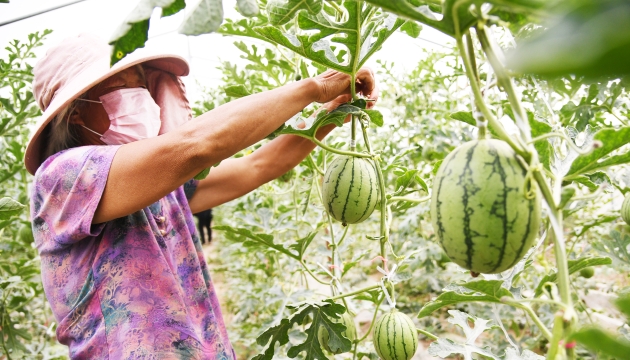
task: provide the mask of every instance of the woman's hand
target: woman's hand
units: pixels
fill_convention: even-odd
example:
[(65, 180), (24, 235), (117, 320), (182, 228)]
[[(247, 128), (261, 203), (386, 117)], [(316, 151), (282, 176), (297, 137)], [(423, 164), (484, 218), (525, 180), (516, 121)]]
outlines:
[[(332, 70), (328, 70), (314, 78), (318, 87), (319, 94), (316, 98), (316, 102), (326, 103), (324, 106), (329, 110), (334, 109), (340, 105), (349, 102), (352, 98), (350, 91), (350, 85), (351, 77), (347, 74)], [(379, 93), (372, 69), (366, 67), (359, 70), (356, 75), (356, 84), (355, 88), (357, 92), (361, 94), (369, 100), (374, 100), (368, 102), (367, 107), (371, 109), (378, 98)]]

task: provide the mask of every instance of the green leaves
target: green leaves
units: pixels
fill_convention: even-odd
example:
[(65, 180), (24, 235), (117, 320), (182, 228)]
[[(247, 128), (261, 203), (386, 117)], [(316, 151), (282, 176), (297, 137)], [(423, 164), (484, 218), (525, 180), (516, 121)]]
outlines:
[(190, 35), (199, 35), (216, 31), (220, 26), (223, 21), (223, 7), (222, 0), (201, 0), (197, 7), (188, 14), (179, 30), (181, 34)]
[(593, 137), (593, 141), (597, 141), (601, 142), (602, 146), (596, 149), (589, 154), (578, 156), (572, 164), (568, 172), (565, 176), (565, 180), (570, 180), (581, 174), (590, 173), (612, 166), (630, 162), (630, 153), (607, 156), (612, 152), (629, 143), (630, 143), (630, 127), (623, 127), (616, 129), (609, 128), (598, 131)]
[[(607, 257), (591, 257), (587, 258), (583, 258), (576, 260), (569, 260), (568, 262), (569, 274), (572, 274), (581, 270), (588, 267), (602, 265), (608, 265), (612, 263), (611, 259)], [(543, 288), (546, 283), (553, 282), (557, 282), (557, 273), (552, 273), (554, 274), (545, 275), (540, 281), (535, 291), (535, 297), (542, 295)]]
[[(456, 310), (449, 310), (448, 312), (451, 316), (448, 320), (449, 323), (459, 326), (464, 331), (466, 339), (465, 343), (457, 343), (449, 339), (440, 338), (429, 346), (428, 352), (432, 355), (442, 358), (448, 357), (452, 354), (463, 354), (465, 359), (473, 359), (472, 354), (477, 353), (491, 359), (500, 360), (500, 358), (492, 353), (488, 348), (482, 348), (475, 345), (475, 340), (485, 331), (493, 327), (488, 325), (490, 321), (475, 317), (463, 312)], [(474, 327), (470, 327), (469, 322), (473, 323)]]
[(128, 54), (139, 48), (143, 47), (148, 39), (148, 33), (150, 18), (154, 8), (159, 7), (163, 9), (162, 16), (169, 16), (174, 14), (185, 8), (185, 4), (184, 0), (141, 0), (131, 13), (127, 17), (123, 23), (116, 30), (108, 43), (113, 46), (111, 61), (112, 66)]
[(285, 24), (295, 17), (296, 14), (303, 10), (307, 11), (313, 15), (317, 15), (322, 10), (323, 4), (323, 0), (270, 0), (267, 4), (267, 9), (269, 20), (272, 25), (283, 25)]
[(245, 16), (250, 17), (258, 15), (260, 11), (258, 5), (257, 0), (237, 0), (237, 8), (240, 13)]
[(373, 53), (377, 51), (386, 39), (403, 24), (404, 20), (398, 20), (393, 16), (386, 16), (376, 20), (371, 20), (374, 14), (370, 6), (356, 1), (347, 1), (343, 3), (347, 16), (347, 20), (339, 21), (324, 11), (319, 12), (322, 1), (292, 0), (268, 7), (271, 24), (281, 24), (289, 21), (297, 14), (297, 24), (300, 29), (310, 34), (300, 34), (287, 33), (277, 26), (271, 25), (264, 26), (254, 29), (258, 34), (267, 41), (287, 48), (306, 58), (325, 66), (348, 74), (355, 73)]
[(593, 351), (620, 359), (627, 358), (628, 354), (630, 354), (630, 342), (623, 340), (597, 328), (586, 328), (578, 331), (571, 336), (571, 339), (576, 341), (585, 347)]
[(297, 240), (296, 244), (292, 245), (288, 248), (283, 245), (274, 242), (274, 236), (262, 233), (254, 233), (250, 230), (246, 228), (235, 228), (228, 226), (214, 226), (213, 229), (226, 232), (226, 237), (233, 241), (241, 242), (246, 247), (260, 247), (272, 249), (282, 253), (296, 260), (301, 261), (306, 250), (316, 235), (318, 233), (311, 233), (301, 239)]
[(272, 327), (267, 330), (257, 338), (257, 343), (262, 346), (268, 345), (263, 353), (254, 357), (253, 360), (270, 360), (274, 358), (276, 342), (279, 346), (286, 345), (289, 341), (289, 332), (294, 325), (304, 323), (308, 315), (312, 320), (305, 332), (307, 336), (304, 341), (296, 345), (290, 347), (287, 354), (290, 358), (294, 358), (304, 351), (305, 353), (304, 359), (309, 360), (315, 359), (324, 360), (329, 360), (322, 350), (322, 346), (319, 342), (317, 334), (321, 326), (328, 331), (329, 336), (328, 345), (331, 350), (345, 352), (350, 350), (351, 342), (341, 334), (347, 329), (344, 324), (334, 322), (330, 319), (337, 319), (347, 310), (341, 305), (328, 301), (320, 302), (306, 303), (299, 305), (288, 307), (295, 309), (294, 314), (287, 318), (282, 319), (280, 324)]
[(26, 207), (22, 204), (12, 199), (7, 197), (2, 197), (4, 198), (0, 198), (0, 220), (4, 220), (8, 219), (13, 216), (20, 214)]
[(518, 45), (516, 51), (510, 56), (509, 64), (512, 68), (525, 73), (531, 73), (546, 76), (553, 76), (573, 74), (591, 77), (617, 77), (630, 73), (630, 64), (627, 60), (630, 56), (630, 24), (627, 20), (630, 16), (630, 3), (623, 0), (584, 0), (564, 2), (569, 8), (561, 8), (566, 13), (561, 18), (550, 25), (548, 30)]
[(423, 306), (418, 315), (419, 318), (424, 317), (443, 307), (463, 302), (470, 302), (474, 301), (502, 303), (501, 297), (513, 297), (509, 290), (503, 287), (503, 280), (480, 280), (461, 284), (448, 288), (434, 300), (427, 303)]
[(336, 109), (328, 113), (324, 111), (319, 112), (311, 127), (307, 129), (298, 129), (291, 127), (285, 127), (278, 132), (278, 135), (285, 134), (291, 134), (309, 138), (313, 138), (316, 134), (317, 129), (330, 124), (334, 124), (339, 127), (343, 125), (346, 117), (351, 114), (359, 115), (362, 110), (358, 107), (351, 105), (345, 104), (340, 106)]

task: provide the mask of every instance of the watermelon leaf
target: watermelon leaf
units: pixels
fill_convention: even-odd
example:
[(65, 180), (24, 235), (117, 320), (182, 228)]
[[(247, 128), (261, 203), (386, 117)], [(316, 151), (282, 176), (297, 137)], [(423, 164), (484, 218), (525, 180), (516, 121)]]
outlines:
[(345, 120), (348, 115), (353, 114), (358, 115), (362, 111), (360, 108), (347, 104), (345, 104), (332, 111), (327, 113), (324, 111), (319, 112), (312, 126), (306, 129), (297, 129), (290, 126), (286, 126), (278, 132), (278, 135), (287, 134), (291, 134), (309, 138), (315, 137), (315, 131), (319, 128), (330, 124), (334, 124), (339, 127), (343, 126)]
[(400, 30), (405, 33), (409, 36), (413, 38), (418, 38), (422, 29), (422, 26), (417, 23), (413, 21), (407, 21), (401, 26)]
[(384, 120), (383, 116), (381, 112), (377, 110), (363, 110), (369, 117), (371, 122), (377, 126), (379, 127), (384, 125)]
[(251, 93), (244, 85), (240, 84), (238, 85), (233, 85), (226, 87), (224, 91), (225, 91), (226, 96), (232, 97), (235, 98), (239, 98), (251, 95)]
[(458, 120), (470, 125), (476, 127), (476, 121), (470, 111), (460, 111), (458, 112), (452, 113), (448, 116), (452, 119)]
[[(609, 236), (603, 236), (597, 241), (593, 243), (593, 248), (608, 255), (612, 256), (614, 260), (627, 264), (630, 264), (630, 253), (628, 250), (630, 246), (630, 236), (624, 233), (622, 238), (622, 233), (616, 230), (611, 230)], [(618, 219), (618, 216), (614, 219)]]
[(0, 220), (4, 220), (8, 219), (13, 216), (20, 214), (26, 207), (26, 206), (8, 197), (0, 198)]
[(303, 259), (305, 253), (308, 247), (311, 243), (317, 234), (317, 232), (313, 232), (311, 233), (310, 233), (305, 237), (296, 241), (296, 243), (289, 246), (289, 248), (294, 250), (297, 251), (298, 255), (300, 259)]
[(162, 7), (162, 16), (169, 16), (174, 14), (185, 8), (186, 5), (184, 0), (141, 0), (131, 13), (127, 17), (123, 23), (115, 31), (110, 39), (109, 44), (113, 46), (110, 62), (112, 66), (130, 53), (139, 48), (143, 47), (148, 39), (148, 35), (149, 23), (152, 12), (157, 7)]
[(585, 155), (581, 155), (576, 158), (572, 164), (568, 172), (565, 176), (565, 180), (571, 180), (582, 174), (591, 173), (612, 166), (630, 162), (630, 152), (611, 156), (607, 156), (612, 152), (629, 143), (630, 141), (630, 127), (621, 127), (617, 129), (606, 128), (599, 131), (594, 135), (593, 140), (602, 142), (602, 146), (596, 149), (589, 154)]
[[(540, 161), (546, 169), (550, 169), (550, 162), (553, 155), (553, 149), (548, 139), (545, 139), (534, 142), (534, 146), (539, 156)], [(533, 113), (528, 111), (527, 113), (530, 126), (531, 130), (531, 134), (533, 138), (546, 134), (552, 131), (552, 127), (546, 123), (536, 120)]]
[(510, 347), (508, 347), (505, 352), (505, 360), (544, 360), (545, 358), (544, 357), (526, 349), (525, 348), (521, 354), (520, 355), (518, 350), (514, 348)]
[[(329, 68), (349, 74), (357, 71), (373, 53), (379, 49), (387, 38), (395, 32), (405, 21), (391, 14), (364, 25), (371, 11), (363, 11), (365, 4), (355, 1), (347, 1), (343, 3), (347, 14), (346, 19), (340, 22), (332, 16), (321, 10), (322, 0), (290, 0), (285, 2), (274, 2), (267, 7), (271, 24), (254, 29), (265, 41), (285, 47), (306, 58)], [(277, 25), (286, 23), (297, 14), (297, 24), (304, 34), (297, 35), (283, 32), (282, 28)], [(362, 44), (359, 49), (358, 43)]]
[(179, 32), (186, 35), (200, 35), (217, 31), (223, 21), (223, 7), (222, 0), (201, 0), (197, 6), (189, 13), (187, 15), (183, 23), (179, 29)]
[[(602, 265), (608, 265), (612, 263), (611, 259), (607, 257), (589, 257), (587, 258), (583, 258), (576, 260), (569, 260), (568, 263), (569, 270), (569, 274), (572, 274), (581, 270), (588, 267)], [(542, 295), (543, 287), (545, 283), (551, 282), (555, 282), (557, 279), (557, 273), (553, 273), (545, 276), (541, 279), (535, 291), (535, 297)]]
[(289, 318), (283, 318), (279, 324), (268, 329), (257, 338), (257, 343), (262, 346), (268, 345), (263, 353), (256, 356), (251, 360), (272, 360), (275, 354), (275, 347), (277, 342), (281, 346), (289, 342), (289, 332), (295, 324), (303, 324), (308, 315), (312, 320), (305, 332), (307, 336), (304, 342), (290, 347), (287, 355), (292, 358), (303, 352), (306, 352), (304, 359), (309, 360), (317, 359), (322, 360), (329, 360), (322, 350), (323, 346), (319, 343), (318, 332), (321, 326), (328, 331), (329, 338), (328, 343), (329, 348), (334, 351), (340, 350), (343, 352), (349, 351), (351, 347), (352, 342), (341, 334), (346, 330), (345, 325), (333, 321), (332, 319), (338, 319), (346, 310), (342, 305), (336, 304), (331, 301), (324, 301), (322, 302), (305, 303), (298, 305), (290, 305), (288, 307), (296, 310)]
[[(459, 326), (464, 331), (466, 338), (466, 343), (460, 344), (448, 339), (441, 338), (431, 344), (428, 350), (431, 355), (445, 358), (453, 354), (463, 354), (465, 359), (473, 359), (472, 354), (477, 353), (492, 359), (500, 360), (500, 357), (496, 356), (487, 348), (482, 348), (475, 345), (475, 340), (485, 331), (493, 328), (495, 326), (487, 326), (491, 321), (478, 318), (457, 310), (449, 310), (448, 312), (451, 316), (448, 320), (449, 323)], [(475, 325), (472, 329), (469, 325), (469, 320)]]
[(620, 338), (618, 338), (600, 329), (588, 327), (578, 330), (577, 332), (571, 335), (570, 340), (574, 340), (590, 350), (595, 351), (599, 353), (604, 354), (620, 359), (627, 358), (628, 354), (630, 354), (630, 342)]
[(513, 297), (511, 292), (503, 287), (503, 280), (479, 280), (476, 281), (448, 286), (443, 293), (439, 295), (436, 299), (425, 304), (418, 314), (418, 319), (426, 316), (443, 307), (463, 302), (487, 302), (502, 303), (501, 298), (506, 297)]
[[(242, 242), (244, 247), (264, 247), (272, 249), (282, 253), (294, 259), (299, 261), (301, 260), (300, 253), (296, 254), (282, 245), (274, 242), (274, 236), (262, 233), (254, 233), (246, 228), (235, 228), (228, 226), (214, 226), (213, 229), (226, 232), (226, 238), (232, 241)], [(303, 240), (305, 243), (308, 236)]]
[(237, 0), (237, 8), (240, 13), (244, 16), (248, 17), (252, 17), (258, 15), (260, 11), (259, 10), (258, 4), (256, 0)]

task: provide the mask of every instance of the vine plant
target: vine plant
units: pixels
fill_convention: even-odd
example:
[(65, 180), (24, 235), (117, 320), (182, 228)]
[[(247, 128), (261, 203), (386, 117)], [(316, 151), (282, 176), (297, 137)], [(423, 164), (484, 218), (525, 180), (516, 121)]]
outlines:
[[(546, 206), (547, 220), (538, 243), (523, 260), (511, 270), (500, 275), (456, 284), (422, 307), (417, 317), (424, 317), (445, 306), (466, 302), (482, 302), (507, 305), (525, 311), (548, 342), (547, 360), (576, 359), (575, 340), (582, 339), (571, 291), (569, 275), (590, 266), (610, 263), (609, 258), (584, 258), (570, 262), (567, 257), (562, 211), (574, 193), (565, 190), (570, 183), (587, 184), (593, 176), (606, 177), (601, 171), (609, 167), (630, 162), (630, 156), (614, 152), (630, 141), (630, 127), (605, 128), (597, 132), (579, 146), (569, 139), (550, 106), (547, 121), (540, 121), (522, 104), (518, 88), (503, 62), (504, 57), (493, 36), (493, 27), (508, 24), (512, 27), (544, 17), (544, 0), (333, 0), (261, 0), (262, 11), (251, 11), (253, 18), (227, 22), (217, 31), (224, 34), (251, 37), (291, 51), (298, 56), (296, 61), (289, 60), (299, 77), (311, 76), (302, 59), (313, 61), (317, 67), (334, 69), (351, 75), (353, 100), (328, 113), (319, 112), (306, 130), (284, 125), (272, 135), (292, 134), (310, 139), (323, 149), (334, 154), (367, 158), (373, 162), (377, 172), (380, 197), (380, 234), (370, 239), (379, 241), (382, 278), (380, 282), (358, 290), (346, 290), (341, 281), (338, 247), (345, 238), (347, 227), (339, 237), (328, 214), (328, 228), (331, 268), (323, 268), (326, 279), (319, 277), (304, 257), (316, 233), (310, 233), (289, 247), (274, 242), (273, 236), (225, 226), (214, 227), (246, 242), (264, 245), (292, 258), (317, 282), (331, 286), (332, 296), (326, 299), (289, 305), (293, 312), (263, 333), (256, 341), (266, 349), (255, 360), (272, 359), (277, 347), (289, 343), (289, 332), (295, 324), (304, 325), (306, 337), (288, 349), (288, 357), (295, 357), (304, 352), (304, 359), (327, 359), (316, 334), (322, 326), (329, 334), (328, 346), (334, 351), (353, 351), (354, 358), (365, 355), (358, 352), (359, 344), (367, 339), (371, 329), (352, 342), (342, 335), (345, 326), (334, 321), (348, 309), (348, 298), (372, 301), (375, 305), (374, 320), (383, 301), (395, 308), (395, 285), (406, 278), (399, 270), (414, 253), (398, 256), (388, 251), (391, 208), (396, 202), (417, 203), (429, 200), (428, 196), (418, 198), (403, 196), (399, 189), (388, 194), (378, 149), (372, 148), (368, 131), (369, 125), (383, 126), (383, 116), (378, 111), (367, 109), (367, 101), (356, 96), (354, 85), (356, 73), (372, 54), (378, 51), (390, 35), (400, 29), (413, 36), (418, 36), (421, 24), (432, 27), (454, 38), (473, 96), (474, 111), (456, 113), (451, 117), (477, 126), (481, 135), (488, 129), (493, 136), (508, 143), (519, 156), (528, 173), (532, 196), (541, 196)], [(515, 279), (531, 262), (531, 256), (547, 238), (553, 241), (557, 273), (542, 279), (533, 297), (525, 298), (512, 287)], [(487, 326), (483, 320), (470, 317), (476, 325), (472, 330), (459, 312), (452, 311), (453, 322), (472, 334), (466, 344), (457, 344), (418, 328), (419, 333), (434, 341), (429, 350), (440, 357), (460, 352), (469, 360), (474, 352), (493, 358), (498, 358), (485, 349), (474, 346), (473, 342)], [(314, 137), (320, 127), (330, 124), (341, 126), (349, 115), (351, 119), (350, 149), (342, 149)], [(484, 91), (495, 86), (502, 90), (509, 106), (498, 110), (486, 101)], [(529, 303), (549, 304), (557, 308), (552, 324), (546, 324)], [(481, 61), (490, 64), (496, 82), (480, 78), (477, 64)], [(501, 110), (512, 119), (518, 130), (518, 134), (510, 134), (498, 119)], [(540, 358), (527, 350), (509, 349), (505, 355), (511, 359)], [(327, 161), (325, 156), (317, 160), (309, 158), (308, 163), (314, 172), (323, 174)], [(185, 5), (175, 1), (153, 2), (153, 6), (182, 9)], [(248, 95), (244, 86), (231, 88), (229, 96), (235, 97)], [(356, 145), (357, 124), (363, 136), (363, 145)], [(217, 5), (221, 0), (206, 0), (201, 3)], [(424, 189), (428, 193), (424, 180), (414, 178)]]

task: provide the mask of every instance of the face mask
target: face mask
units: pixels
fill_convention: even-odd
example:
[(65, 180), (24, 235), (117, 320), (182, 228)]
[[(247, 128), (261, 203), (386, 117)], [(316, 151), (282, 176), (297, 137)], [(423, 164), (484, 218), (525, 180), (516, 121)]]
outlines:
[(102, 103), (111, 123), (109, 128), (103, 135), (82, 125), (87, 130), (99, 135), (101, 140), (106, 144), (111, 145), (119, 145), (157, 136), (161, 127), (160, 114), (160, 109), (151, 96), (147, 89), (143, 88), (123, 88), (99, 97), (100, 101), (95, 101), (83, 99), (77, 99), (90, 102)]

